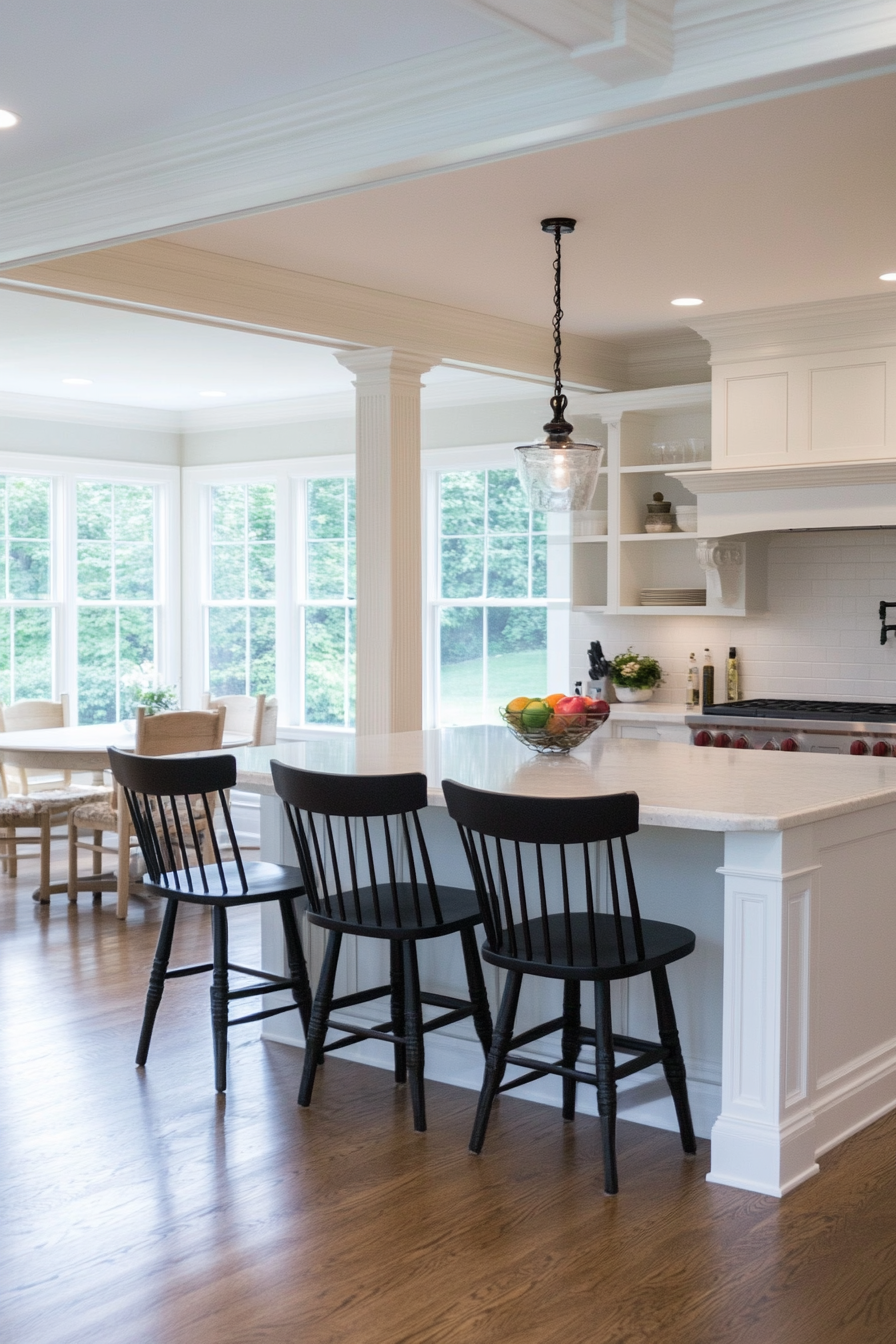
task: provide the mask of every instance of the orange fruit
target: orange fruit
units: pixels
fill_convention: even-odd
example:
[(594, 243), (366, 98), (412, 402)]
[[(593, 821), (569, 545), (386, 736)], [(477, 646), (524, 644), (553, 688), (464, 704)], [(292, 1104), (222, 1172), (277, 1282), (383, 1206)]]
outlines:
[(563, 693), (555, 693), (544, 698), (544, 703), (548, 704), (552, 709), (561, 700), (565, 698)]
[(569, 725), (569, 721), (567, 717), (552, 714), (545, 727), (547, 732), (552, 735), (561, 734), (566, 731)]
[(511, 700), (506, 706), (506, 712), (511, 713), (521, 712), (530, 702), (530, 697), (526, 696), (520, 696)]

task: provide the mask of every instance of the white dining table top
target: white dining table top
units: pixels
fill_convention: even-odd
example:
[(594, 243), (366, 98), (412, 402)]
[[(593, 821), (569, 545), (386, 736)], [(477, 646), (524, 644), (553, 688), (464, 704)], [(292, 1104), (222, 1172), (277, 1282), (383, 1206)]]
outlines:
[[(122, 750), (133, 751), (135, 743), (135, 728), (130, 722), (69, 727), (34, 729), (0, 734), (0, 759), (7, 760), (32, 755), (40, 758), (40, 763), (64, 765), (71, 758), (81, 758), (92, 755), (105, 759), (108, 746), (113, 746)], [(252, 740), (249, 734), (224, 730), (222, 746), (228, 749), (246, 745)]]

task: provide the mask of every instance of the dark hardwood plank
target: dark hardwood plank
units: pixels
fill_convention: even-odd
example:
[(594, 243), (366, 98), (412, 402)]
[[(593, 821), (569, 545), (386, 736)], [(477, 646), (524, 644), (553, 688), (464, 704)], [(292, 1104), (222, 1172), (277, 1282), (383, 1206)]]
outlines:
[[(23, 862), (19, 882), (0, 881), (0, 1338), (24, 1344), (500, 1344), (893, 1344), (896, 1333), (896, 1116), (887, 1117), (822, 1160), (822, 1174), (781, 1202), (706, 1184), (708, 1146), (686, 1160), (676, 1135), (619, 1124), (620, 1196), (603, 1196), (598, 1123), (586, 1116), (564, 1126), (558, 1112), (507, 1095), (498, 1101), (482, 1158), (466, 1152), (475, 1094), (429, 1083), (430, 1131), (412, 1132), (406, 1088), (396, 1088), (390, 1074), (331, 1057), (318, 1077), (312, 1109), (295, 1107), (302, 1054), (259, 1042), (257, 1024), (232, 1031), (228, 1097), (214, 1095), (207, 985), (199, 978), (168, 984), (145, 1072), (133, 1066), (147, 974), (158, 930), (159, 907), (134, 902), (126, 925), (84, 897), (76, 910), (57, 897), (48, 911), (30, 901), (34, 875)], [(183, 909), (174, 950), (179, 959), (205, 958), (211, 933), (207, 912)], [(252, 962), (258, 916), (251, 910), (232, 919), (233, 957)]]

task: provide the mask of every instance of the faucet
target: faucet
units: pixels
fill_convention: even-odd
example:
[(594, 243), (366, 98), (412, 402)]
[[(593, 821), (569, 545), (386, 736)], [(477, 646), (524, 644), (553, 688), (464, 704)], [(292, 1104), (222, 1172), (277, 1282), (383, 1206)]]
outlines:
[(879, 617), (881, 624), (880, 641), (881, 645), (885, 645), (887, 641), (887, 636), (890, 631), (896, 633), (896, 624), (886, 624), (886, 613), (888, 608), (896, 607), (896, 602), (889, 602), (881, 601), (879, 605)]

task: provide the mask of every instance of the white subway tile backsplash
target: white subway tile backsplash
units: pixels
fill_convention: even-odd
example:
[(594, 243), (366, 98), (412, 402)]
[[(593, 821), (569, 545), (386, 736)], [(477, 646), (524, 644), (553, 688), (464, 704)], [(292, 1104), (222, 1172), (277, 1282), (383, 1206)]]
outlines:
[[(591, 640), (599, 638), (608, 657), (631, 647), (657, 657), (667, 674), (656, 698), (669, 703), (683, 703), (688, 653), (694, 651), (702, 664), (704, 647), (709, 646), (719, 675), (731, 644), (738, 648), (741, 695), (848, 698), (896, 699), (896, 641), (891, 634), (885, 647), (879, 643), (878, 601), (896, 601), (896, 528), (871, 532), (783, 533), (770, 541), (768, 556), (768, 612), (742, 620), (713, 617), (598, 616), (573, 612), (570, 626), (572, 681), (587, 674), (586, 649)], [(896, 624), (896, 608), (889, 617)]]

